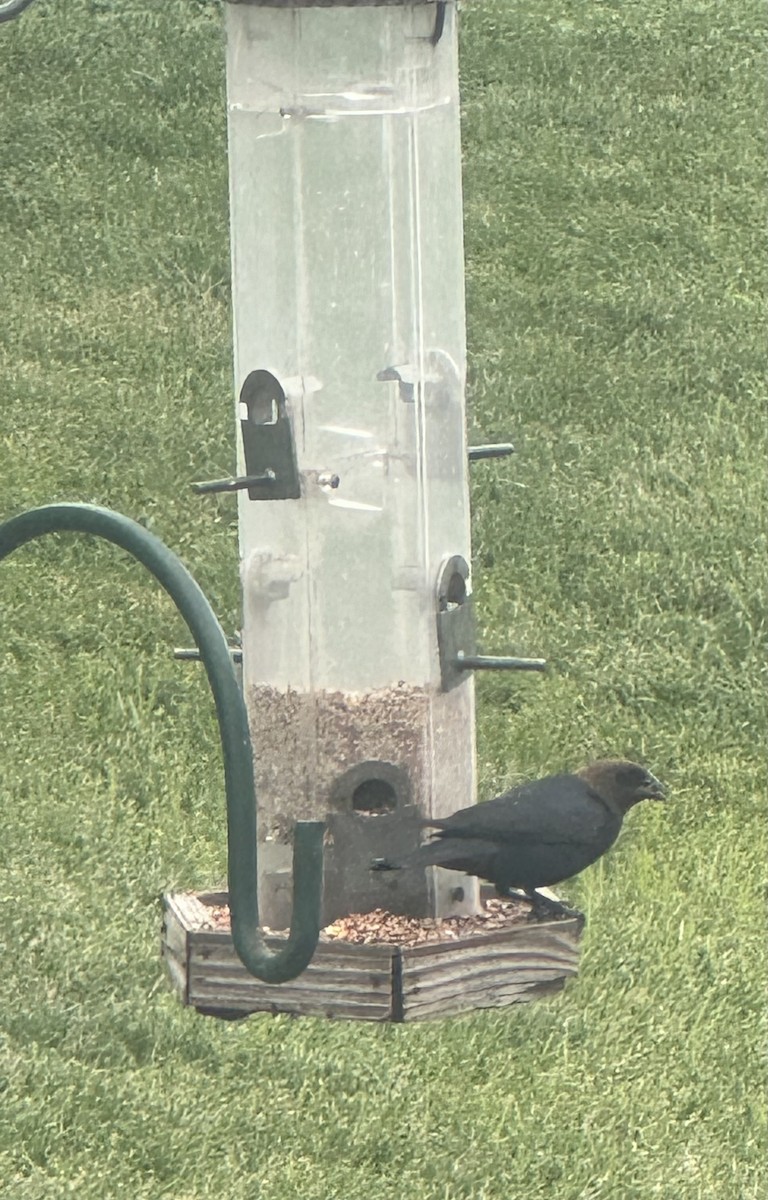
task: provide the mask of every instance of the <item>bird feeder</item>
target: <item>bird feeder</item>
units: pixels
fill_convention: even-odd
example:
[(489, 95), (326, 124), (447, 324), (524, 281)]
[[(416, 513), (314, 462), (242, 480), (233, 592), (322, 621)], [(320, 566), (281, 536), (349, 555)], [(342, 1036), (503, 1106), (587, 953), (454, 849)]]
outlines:
[[(478, 882), (457, 872), (411, 869), (390, 873), (371, 870), (376, 859), (404, 860), (419, 845), (424, 817), (444, 815), (475, 802), (474, 668), (543, 669), (541, 660), (490, 658), (477, 654), (470, 582), (469, 459), (511, 452), (509, 446), (468, 449), (465, 434), (465, 317), (456, 13), (453, 3), (405, 2), (291, 3), (233, 0), (225, 5), (238, 468), (238, 477), (199, 485), (200, 492), (238, 491), (243, 598), (242, 664), (259, 802), (259, 909), (267, 927), (287, 927), (293, 886), (291, 834), (297, 820), (323, 820), (325, 828), (323, 924), (374, 910), (425, 918), (462, 917), (479, 912)], [(170, 901), (171, 940), (191, 962), (202, 945), (201, 1007), (247, 1002), (218, 953), (227, 949), (204, 911), (218, 898)], [(299, 982), (305, 1011), (329, 1010), (323, 991), (313, 1008), (311, 970)], [(391, 957), (379, 947), (382, 980), (392, 975)], [(281, 1008), (286, 994), (268, 990), (267, 1006)], [(225, 991), (208, 988), (211, 967)], [(376, 992), (385, 1010), (389, 1004), (383, 985)], [(258, 986), (245, 989), (258, 1008)]]
[[(230, 654), (207, 603), (172, 552), (125, 517), (76, 505), (33, 510), (0, 526), (0, 558), (39, 534), (66, 528), (94, 533), (130, 549), (172, 594), (199, 647), (178, 656), (203, 658), (214, 691), (224, 746), (229, 829), (229, 892), (166, 895), (163, 952), (178, 992), (200, 1011), (228, 1017), (263, 1010), (402, 1020), (521, 1000), (557, 985), (575, 970), (579, 921), (516, 923), (497, 912), (484, 930), (477, 881), (457, 872), (407, 867), (426, 818), (443, 816), (475, 802), (474, 670), (542, 670), (542, 660), (482, 656), (477, 649), (472, 598), (468, 475), (472, 460), (512, 453), (512, 446), (467, 447), (465, 431), (465, 325), (456, 10), (453, 0), (226, 0), (226, 19), (237, 474), (196, 485), (199, 494), (237, 493), (243, 600), (241, 647)], [(455, 918), (452, 942), (419, 938), (416, 945), (357, 944), (337, 935), (354, 914), (384, 913), (430, 925)], [(382, 859), (407, 864), (396, 873), (373, 869)], [(337, 929), (316, 948), (318, 925)], [(242, 662), (242, 698), (231, 665)]]
[(456, 880), (441, 878), (429, 893), (423, 872), (396, 879), (370, 873), (374, 856), (403, 855), (418, 843), (418, 815), (443, 812), (474, 799), (473, 692), (470, 673), (444, 680), (437, 648), (438, 604), (465, 603), (469, 555), (469, 518), (463, 400), (465, 363), (462, 236), (456, 50), (452, 20), (435, 42), (436, 7), (430, 4), (272, 5), (241, 3), (226, 5), (235, 360), (242, 473), (252, 479), (271, 469), (274, 475), (239, 492), (243, 596), (243, 684), (254, 746), (260, 807), (260, 910), (267, 925), (283, 928), (289, 917), (291, 833), (295, 820), (320, 815), (328, 822), (323, 920), (379, 906), (420, 915), (471, 910), (477, 898), (463, 879), (464, 898), (455, 899)]
[(252, 736), (260, 811), (260, 910), (267, 925), (284, 927), (290, 915), (291, 832), (298, 818), (327, 821), (323, 921), (377, 906), (415, 916), (462, 914), (477, 909), (476, 885), (453, 873), (406, 872), (397, 878), (371, 872), (371, 859), (384, 855), (401, 858), (418, 845), (421, 816), (441, 816), (475, 801), (473, 680), (468, 660), (475, 658), (469, 579), (468, 452), (464, 430), (465, 326), (458, 84), (455, 9), (429, 3), (267, 4), (257, 1), (226, 4), (229, 143), (236, 395), (239, 432), (239, 518), (243, 599), (243, 683)]

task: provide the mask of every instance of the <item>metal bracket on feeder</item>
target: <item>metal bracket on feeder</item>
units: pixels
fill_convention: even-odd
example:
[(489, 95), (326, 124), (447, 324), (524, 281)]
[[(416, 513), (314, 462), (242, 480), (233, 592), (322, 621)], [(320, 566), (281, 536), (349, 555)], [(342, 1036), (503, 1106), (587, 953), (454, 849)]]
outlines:
[(192, 486), (197, 494), (210, 494), (247, 490), (250, 500), (275, 500), (300, 498), (301, 492), (294, 440), (290, 420), (287, 414), (285, 392), (277, 379), (267, 370), (253, 370), (246, 378), (239, 393), (240, 422), (246, 470), (246, 474), (235, 478), (197, 483)]
[(260, 476), (273, 472), (275, 478), (267, 483), (255, 483), (248, 488), (249, 499), (257, 500), (297, 499), (301, 493), (295, 446), (290, 421), (287, 415), (285, 392), (277, 379), (267, 370), (253, 370), (246, 378), (240, 391), (241, 429), (247, 476)]
[(440, 572), (437, 589), (437, 632), (443, 690), (447, 691), (462, 682), (465, 672), (471, 670), (506, 670), (545, 671), (546, 660), (481, 655), (477, 653), (475, 613), (472, 597), (466, 590), (470, 567), (462, 556), (453, 556), (446, 561)]

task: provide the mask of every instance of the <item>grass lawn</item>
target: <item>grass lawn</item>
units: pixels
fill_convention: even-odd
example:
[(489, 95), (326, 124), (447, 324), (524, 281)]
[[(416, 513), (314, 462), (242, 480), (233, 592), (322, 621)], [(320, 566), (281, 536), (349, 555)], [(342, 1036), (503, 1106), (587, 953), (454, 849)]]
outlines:
[[(0, 1196), (15, 1200), (338, 1200), (757, 1200), (765, 1194), (765, 796), (764, 221), (763, 7), (754, 0), (472, 0), (461, 17), (471, 423), (473, 439), (515, 441), (517, 457), (473, 468), (475, 587), (486, 649), (549, 657), (549, 676), (479, 679), (480, 794), (605, 753), (641, 758), (670, 786), (671, 803), (636, 810), (616, 851), (562, 891), (589, 914), (580, 975), (560, 996), (526, 1007), (419, 1026), (376, 1027), (262, 1016), (228, 1026), (183, 1010), (169, 993), (158, 956), (160, 891), (219, 882), (226, 867), (221, 759), (210, 696), (197, 668), (173, 662), (171, 648), (187, 640), (173, 609), (144, 571), (113, 548), (75, 537), (39, 541), (0, 565), (1, 832), (0, 855)], [(64, 498), (108, 504), (146, 523), (185, 558), (229, 630), (238, 626), (236, 518), (232, 499), (196, 500), (187, 484), (230, 473), (233, 462), (221, 6), (205, 0), (42, 0), (0, 31), (0, 517)]]

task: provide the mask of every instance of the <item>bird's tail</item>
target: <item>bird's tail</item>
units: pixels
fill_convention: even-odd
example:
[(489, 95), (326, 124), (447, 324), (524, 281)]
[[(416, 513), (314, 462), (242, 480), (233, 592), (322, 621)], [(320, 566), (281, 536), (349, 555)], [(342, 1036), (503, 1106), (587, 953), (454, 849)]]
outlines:
[[(438, 862), (439, 854), (435, 853), (440, 845), (437, 834), (433, 834), (433, 840), (422, 843), (400, 861), (396, 862), (387, 858), (376, 858), (371, 861), (370, 870), (375, 871), (395, 871), (409, 868), (413, 866), (423, 866), (434, 865)], [(439, 829), (445, 818), (422, 818), (419, 823), (424, 828), (430, 827)]]
[(396, 861), (386, 858), (376, 858), (371, 861), (370, 867), (371, 871), (394, 871), (406, 869), (413, 867), (426, 867), (432, 865), (442, 865), (442, 861), (446, 855), (446, 847), (444, 842), (438, 839), (423, 843), (401, 860)]

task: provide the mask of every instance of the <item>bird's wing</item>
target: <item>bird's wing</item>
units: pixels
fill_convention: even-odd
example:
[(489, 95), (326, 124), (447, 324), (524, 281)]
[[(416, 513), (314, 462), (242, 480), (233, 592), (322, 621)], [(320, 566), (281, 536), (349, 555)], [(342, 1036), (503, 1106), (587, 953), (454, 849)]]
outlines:
[(487, 840), (462, 838), (454, 840), (438, 839), (422, 844), (408, 860), (408, 865), (424, 867), (431, 866), (438, 866), (477, 875), (483, 878), (492, 879), (499, 850), (499, 846)]
[(608, 823), (612, 826), (617, 820), (583, 780), (573, 775), (552, 776), (516, 787), (498, 797), (431, 822), (436, 828), (435, 838), (443, 841), (447, 839), (487, 839), (499, 844), (534, 842), (541, 844), (578, 843), (585, 840), (590, 841)]

